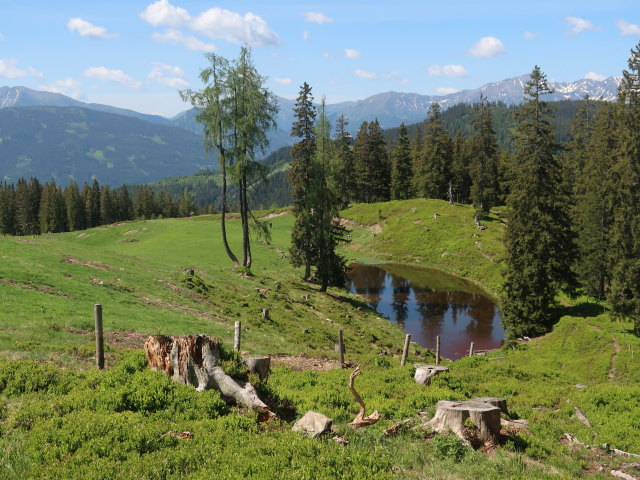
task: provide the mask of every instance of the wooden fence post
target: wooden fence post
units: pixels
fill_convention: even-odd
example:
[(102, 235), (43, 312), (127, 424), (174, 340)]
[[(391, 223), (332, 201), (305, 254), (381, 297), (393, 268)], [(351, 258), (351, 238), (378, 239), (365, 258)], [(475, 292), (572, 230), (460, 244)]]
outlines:
[(474, 355), (474, 342), (471, 342), (470, 345), (469, 351), (469, 355), (470, 357)]
[(236, 321), (234, 325), (234, 348), (233, 346), (234, 351), (240, 351), (241, 345), (241, 321)]
[(344, 353), (345, 347), (344, 349), (343, 331), (339, 329), (338, 334), (338, 338), (339, 354), (341, 367), (345, 366), (344, 365)]
[(102, 304), (95, 304), (94, 307), (95, 332), (96, 346), (96, 364), (98, 368), (102, 370), (104, 367), (104, 342), (103, 333), (102, 310)]
[(437, 336), (436, 339), (436, 353), (435, 364), (438, 365), (440, 364), (440, 336)]
[(411, 336), (411, 334), (406, 334), (405, 337), (402, 356), (401, 361), (401, 366), (404, 366), (406, 362), (408, 354), (409, 347)]

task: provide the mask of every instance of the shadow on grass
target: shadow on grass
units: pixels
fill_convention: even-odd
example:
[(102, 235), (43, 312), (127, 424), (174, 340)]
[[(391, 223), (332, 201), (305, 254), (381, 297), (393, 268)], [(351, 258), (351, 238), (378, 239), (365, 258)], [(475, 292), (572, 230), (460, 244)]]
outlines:
[(559, 306), (555, 308), (555, 312), (559, 320), (562, 316), (584, 317), (587, 318), (596, 317), (606, 312), (606, 308), (602, 305), (594, 302), (584, 301), (574, 305), (568, 306)]

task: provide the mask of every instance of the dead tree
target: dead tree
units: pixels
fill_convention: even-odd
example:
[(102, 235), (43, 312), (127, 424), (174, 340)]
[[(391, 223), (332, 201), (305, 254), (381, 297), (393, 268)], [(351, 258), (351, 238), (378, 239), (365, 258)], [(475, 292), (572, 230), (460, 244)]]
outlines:
[(355, 370), (351, 373), (349, 381), (349, 388), (360, 407), (360, 409), (354, 420), (348, 425), (355, 429), (375, 424), (379, 420), (380, 416), (379, 411), (375, 411), (370, 415), (365, 417), (366, 409), (365, 403), (355, 389), (354, 384), (355, 377), (360, 373), (360, 366), (357, 366)]
[(180, 383), (194, 386), (199, 391), (207, 389), (218, 389), (225, 398), (233, 400), (237, 404), (262, 413), (268, 418), (275, 417), (266, 404), (259, 398), (255, 389), (249, 382), (234, 379), (225, 373), (219, 365), (220, 361), (219, 341), (214, 337), (202, 335), (177, 336), (151, 335), (144, 344), (147, 361), (151, 368), (166, 372), (176, 381)]

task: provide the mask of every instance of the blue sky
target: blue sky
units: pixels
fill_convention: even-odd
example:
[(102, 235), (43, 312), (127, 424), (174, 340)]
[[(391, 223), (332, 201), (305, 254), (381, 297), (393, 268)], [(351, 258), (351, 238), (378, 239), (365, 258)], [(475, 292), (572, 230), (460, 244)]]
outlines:
[(255, 64), (275, 94), (294, 99), (303, 81), (309, 82), (317, 99), (324, 94), (329, 103), (358, 99), (389, 90), (432, 95), (467, 89), (529, 72), (537, 63), (551, 80), (571, 81), (590, 76), (597, 79), (620, 74), (631, 48), (640, 43), (640, 1), (478, 1), (331, 1), (194, 1), (188, 0), (30, 1), (0, 0), (0, 85), (18, 85), (63, 93), (78, 99), (170, 116), (188, 108), (179, 100), (178, 88), (201, 88), (198, 72), (206, 65), (202, 52), (212, 50), (228, 58), (236, 57), (241, 43), (252, 45)]

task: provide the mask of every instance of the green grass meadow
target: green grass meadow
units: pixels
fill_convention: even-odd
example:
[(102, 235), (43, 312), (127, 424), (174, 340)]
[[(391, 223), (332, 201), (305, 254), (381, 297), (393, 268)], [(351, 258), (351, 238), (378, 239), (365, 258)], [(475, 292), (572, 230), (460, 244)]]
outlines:
[[(271, 244), (254, 241), (252, 277), (235, 272), (221, 245), (219, 220), (215, 216), (132, 222), (65, 234), (0, 238), (0, 478), (5, 479), (183, 479), (217, 478), (224, 479), (540, 479), (611, 478), (608, 471), (630, 460), (561, 442), (564, 433), (570, 433), (586, 444), (610, 446), (640, 455), (640, 339), (632, 335), (630, 324), (611, 321), (604, 307), (584, 297), (560, 313), (564, 315), (550, 334), (523, 345), (445, 364), (451, 369), (426, 387), (413, 383), (413, 363), (433, 363), (433, 353), (413, 344), (407, 366), (399, 367), (404, 332), (368, 308), (360, 298), (335, 288), (322, 295), (316, 286), (302, 281), (287, 259), (292, 216), (270, 217)], [(501, 285), (502, 221), (493, 213), (482, 232), (474, 226), (472, 208), (430, 199), (352, 206), (342, 214), (353, 221), (352, 242), (341, 250), (351, 260), (431, 266), (464, 277), (495, 297)], [(362, 367), (355, 384), (369, 411), (378, 410), (382, 419), (375, 425), (355, 431), (347, 426), (359, 409), (347, 387), (350, 369), (295, 370), (280, 363), (264, 384), (249, 376), (281, 420), (261, 425), (255, 415), (227, 405), (216, 391), (197, 392), (145, 367), (142, 343), (148, 334), (211, 334), (230, 346), (234, 321), (242, 321), (243, 353), (301, 356), (333, 360), (338, 329), (344, 330), (347, 360)], [(436, 435), (419, 426), (433, 415), (438, 400), (462, 400), (475, 396), (506, 397), (512, 418), (529, 419), (529, 429), (515, 433), (491, 454), (470, 450), (455, 436)], [(337, 433), (350, 442), (344, 447), (328, 437), (312, 440), (290, 430), (292, 423), (310, 409), (332, 417)], [(94, 368), (93, 304), (103, 304), (107, 362), (104, 372)], [(224, 365), (230, 373), (245, 375), (237, 356), (228, 353)], [(240, 246), (239, 221), (227, 223), (232, 249)], [(394, 437), (382, 431), (403, 419), (411, 419)], [(178, 439), (164, 433), (190, 431), (194, 438)], [(591, 428), (578, 421), (576, 407), (591, 421)], [(193, 281), (183, 273), (186, 268), (197, 269)], [(262, 308), (269, 308), (269, 319), (262, 319)]]

